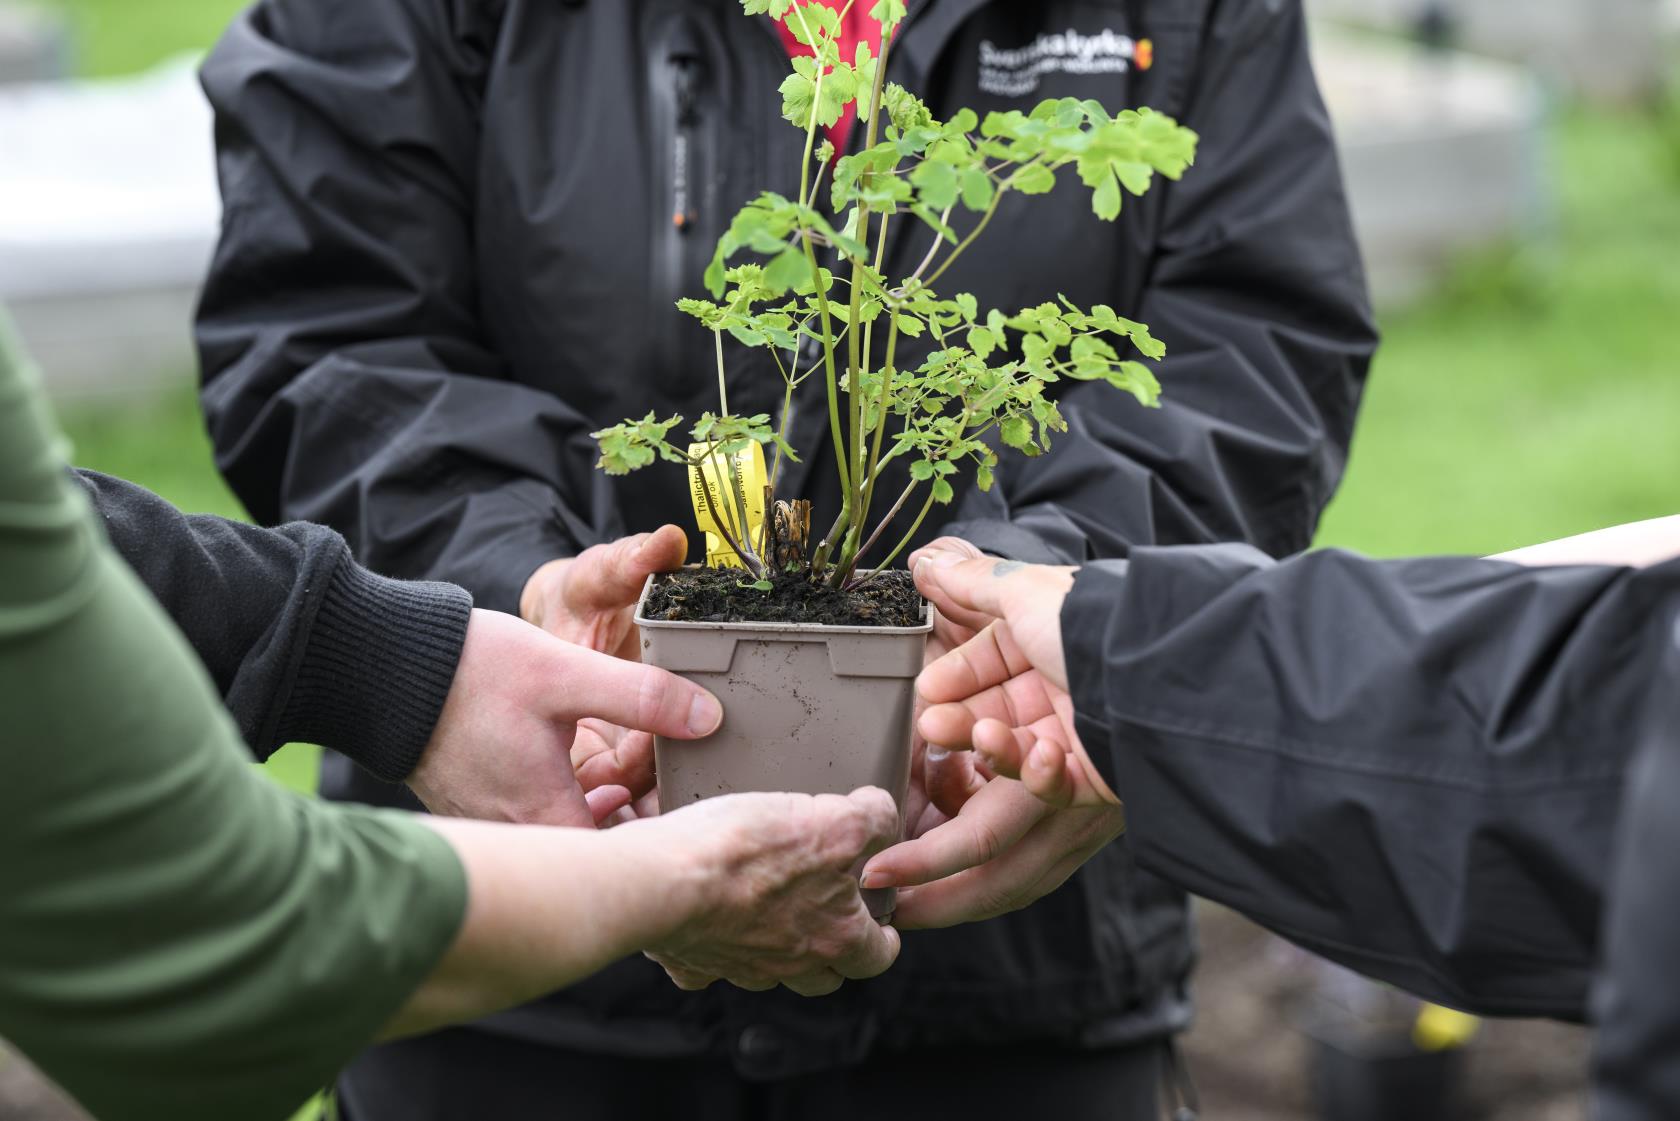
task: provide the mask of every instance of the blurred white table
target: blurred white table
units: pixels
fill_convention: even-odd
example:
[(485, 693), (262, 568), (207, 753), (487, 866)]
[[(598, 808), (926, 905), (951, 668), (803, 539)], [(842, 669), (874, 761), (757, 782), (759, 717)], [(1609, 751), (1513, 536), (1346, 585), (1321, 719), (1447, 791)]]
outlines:
[(138, 77), (107, 81), (0, 86), (0, 298), (12, 311), (56, 392), (73, 394), (148, 389), (162, 377), (192, 369), (191, 311), (217, 235), (220, 207), (215, 178), (210, 112), (196, 83), (194, 59), (183, 59)]

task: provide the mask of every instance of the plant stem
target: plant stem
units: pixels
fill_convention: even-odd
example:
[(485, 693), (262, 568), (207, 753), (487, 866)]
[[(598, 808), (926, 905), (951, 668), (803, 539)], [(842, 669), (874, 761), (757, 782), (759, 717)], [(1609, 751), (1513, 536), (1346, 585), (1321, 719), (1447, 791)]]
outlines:
[(884, 516), (866, 542), (858, 549), (854, 562), (860, 561), (879, 540), (892, 521), (903, 508), (919, 484), (913, 480), (901, 494), (892, 507)]
[[(914, 280), (919, 280), (922, 275), (932, 264), (940, 247), (944, 242), (944, 236), (936, 231), (932, 244), (926, 255), (905, 283)], [(955, 204), (946, 208), (941, 217), (941, 223), (947, 225)]]
[(728, 415), (729, 411), (726, 386), (723, 344), (721, 331), (714, 331), (720, 410), (720, 415)]
[[(855, 564), (856, 546), (866, 519), (872, 488), (868, 483), (872, 457), (866, 456), (865, 441), (866, 400), (861, 387), (865, 363), (872, 363), (873, 325), (867, 328), (861, 323), (862, 286), (859, 275), (865, 267), (864, 261), (852, 259), (852, 287), (849, 312), (848, 396), (851, 472), (846, 489), (849, 524), (836, 568), (834, 587), (845, 579)], [(871, 90), (864, 150), (873, 149), (879, 137), (883, 93), (891, 50), (891, 34), (883, 28)], [(884, 262), (891, 208), (882, 212), (876, 252), (877, 273)], [(871, 209), (860, 201), (857, 240), (868, 245)], [(875, 452), (878, 456), (879, 441), (875, 441)], [(896, 318), (892, 329), (896, 335)]]
[(853, 586), (853, 590), (863, 585), (883, 572), (887, 571), (889, 567), (908, 546), (918, 531), (934, 503), (934, 496), (930, 493), (915, 521), (905, 536), (885, 559), (879, 564), (871, 575)]
[(985, 230), (996, 213), (999, 205), (1009, 188), (1007, 180), (997, 191), (990, 206), (974, 229), (952, 252), (932, 275), (924, 283), (923, 287), (932, 287), (954, 263), (978, 238)]
[(761, 574), (759, 569), (763, 567), (763, 560), (751, 546), (751, 526), (744, 481), (735, 454), (726, 455), (725, 464), (729, 489), (738, 517), (738, 533), (741, 540), (748, 543), (749, 552), (758, 565), (754, 568), (755, 574)]
[[(791, 379), (787, 381), (778, 432), (769, 479), (769, 487), (773, 493), (776, 487), (783, 458), (783, 446), (786, 441), (794, 388), (794, 383)], [(770, 517), (767, 511), (766, 518)]]

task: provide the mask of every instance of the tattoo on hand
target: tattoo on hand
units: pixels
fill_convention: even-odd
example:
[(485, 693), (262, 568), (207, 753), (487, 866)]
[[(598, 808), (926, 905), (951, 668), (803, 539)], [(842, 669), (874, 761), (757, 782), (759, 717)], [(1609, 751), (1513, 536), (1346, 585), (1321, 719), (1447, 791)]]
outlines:
[(1020, 571), (1027, 567), (1025, 562), (1014, 560), (1006, 560), (997, 562), (992, 571), (992, 577), (1001, 579)]

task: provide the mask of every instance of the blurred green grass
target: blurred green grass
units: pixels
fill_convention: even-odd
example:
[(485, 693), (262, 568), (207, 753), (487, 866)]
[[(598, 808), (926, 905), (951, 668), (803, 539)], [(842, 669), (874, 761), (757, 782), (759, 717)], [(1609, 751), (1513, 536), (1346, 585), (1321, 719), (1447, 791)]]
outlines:
[(179, 52), (206, 49), (237, 13), (249, 6), (250, 0), (42, 0), (48, 5), (66, 10), (73, 21), (76, 46), (74, 61), (79, 72), (93, 76), (122, 74), (144, 69)]
[(1385, 342), (1377, 360), (1344, 487), (1328, 513), (1319, 541), (1383, 555), (1429, 552), (1483, 553), (1680, 509), (1680, 161), (1680, 116), (1575, 109), (1564, 113), (1552, 128), (1551, 158), (1561, 198), (1557, 227), (1540, 247), (1467, 261), (1445, 288), (1421, 305), (1383, 319)]

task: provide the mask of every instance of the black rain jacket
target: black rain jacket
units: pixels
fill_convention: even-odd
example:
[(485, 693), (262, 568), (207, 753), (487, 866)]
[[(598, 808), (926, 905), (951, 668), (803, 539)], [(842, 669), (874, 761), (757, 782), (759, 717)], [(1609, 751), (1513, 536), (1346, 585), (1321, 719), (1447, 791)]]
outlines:
[(1244, 546), (1137, 550), (1129, 561), (1087, 566), (1062, 609), (1063, 638), (1081, 737), (1127, 804), (1130, 846), (1139, 866), (1240, 911), (1316, 952), (1433, 1000), (1480, 1013), (1596, 1020), (1600, 1028), (1597, 1074), (1605, 1121), (1680, 1117), (1674, 1046), (1680, 1038), (1680, 865), (1675, 858), (1680, 799), (1680, 560), (1642, 570), (1595, 566), (1533, 567), (1463, 557), (1376, 561), (1332, 550), (1277, 563)]
[[(733, 0), (264, 0), (232, 26), (202, 72), (214, 111), (226, 216), (199, 317), (204, 406), (222, 471), (259, 521), (312, 520), (335, 526), (376, 572), (461, 583), (481, 606), (515, 611), (522, 584), (541, 563), (622, 534), (692, 520), (682, 479), (667, 469), (611, 481), (596, 471), (589, 431), (650, 410), (697, 415), (714, 394), (709, 338), (671, 305), (695, 293), (715, 240), (739, 206), (765, 188), (794, 193), (802, 136), (778, 117), (787, 57), (770, 22), (746, 18)], [(1165, 408), (1149, 412), (1105, 386), (1068, 384), (1060, 400), (1073, 429), (1041, 460), (1007, 459), (991, 494), (966, 489), (922, 537), (957, 532), (996, 554), (1047, 562), (1119, 557), (1138, 544), (1243, 540), (1277, 556), (1305, 548), (1341, 474), (1374, 337), (1328, 120), (1310, 68), (1299, 0), (924, 0), (910, 4), (890, 76), (926, 96), (935, 112), (1021, 108), (1064, 94), (1171, 113), (1201, 133), (1199, 165), (1103, 225), (1072, 177), (1050, 198), (1009, 199), (990, 232), (941, 285), (1008, 309), (1064, 294), (1145, 320), (1168, 345)], [(1121, 1046), (1182, 1027), (1191, 947), (1182, 895), (1136, 870), (1120, 845), (1028, 912), (962, 930), (912, 936), (890, 975), (814, 1004), (782, 994), (676, 993), (656, 968), (637, 960), (497, 1023), (499, 1031), (628, 1055), (730, 1054), (746, 1075), (775, 1077), (857, 1061), (874, 1048), (1042, 1038)], [(833, 510), (838, 496), (818, 378), (795, 403), (792, 439), (806, 454), (785, 489)], [(732, 352), (730, 402), (738, 412), (776, 412), (782, 384), (766, 354)], [(909, 272), (928, 246), (917, 222), (901, 221), (889, 250), (889, 271)], [(377, 801), (386, 794), (348, 769), (328, 766), (328, 793)], [(1131, 65), (1132, 40), (1153, 43), (1149, 69)]]

